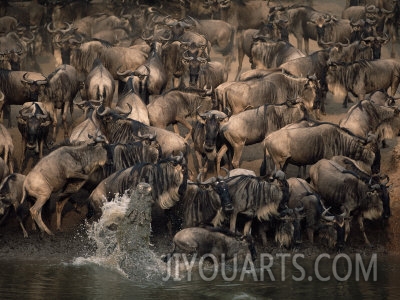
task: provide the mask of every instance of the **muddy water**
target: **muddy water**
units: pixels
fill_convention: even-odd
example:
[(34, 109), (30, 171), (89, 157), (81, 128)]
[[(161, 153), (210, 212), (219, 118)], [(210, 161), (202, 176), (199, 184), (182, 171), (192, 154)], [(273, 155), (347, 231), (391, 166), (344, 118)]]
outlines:
[[(202, 276), (207, 276), (211, 278), (213, 271), (204, 271), (201, 276), (196, 272), (190, 279), (186, 276), (179, 281), (172, 279), (167, 281), (159, 280), (151, 280), (139, 283), (128, 279), (118, 271), (102, 267), (93, 263), (76, 264), (72, 263), (62, 263), (54, 264), (44, 261), (0, 261), (0, 298), (5, 299), (64, 299), (155, 299), (173, 297), (177, 299), (285, 299), (315, 298), (366, 299), (400, 299), (400, 288), (398, 284), (398, 270), (400, 266), (400, 260), (396, 258), (385, 257), (377, 260), (377, 276), (375, 281), (371, 273), (367, 281), (361, 278), (358, 282), (352, 273), (348, 280), (340, 281), (335, 278), (329, 264), (322, 264), (319, 271), (324, 278), (330, 276), (330, 280), (323, 282), (316, 280), (294, 281), (292, 276), (298, 278), (300, 274), (288, 272), (284, 282), (278, 273), (274, 281), (267, 275), (263, 281), (256, 281), (250, 271), (244, 275), (243, 280), (238, 276), (234, 281), (226, 281), (219, 274), (213, 281), (207, 281)], [(312, 268), (313, 262), (309, 261), (302, 264), (305, 269)], [(260, 269), (256, 269), (257, 279), (260, 279)], [(287, 269), (291, 268), (290, 264), (286, 264)]]

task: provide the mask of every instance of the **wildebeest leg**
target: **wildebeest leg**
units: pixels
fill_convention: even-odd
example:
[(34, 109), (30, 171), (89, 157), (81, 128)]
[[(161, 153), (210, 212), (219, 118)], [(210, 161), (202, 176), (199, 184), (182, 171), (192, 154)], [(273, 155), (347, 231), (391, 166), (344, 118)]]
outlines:
[(33, 219), (42, 231), (44, 231), (48, 234), (53, 236), (53, 234), (47, 226), (43, 222), (41, 214), (43, 205), (48, 201), (49, 196), (46, 196), (42, 195), (37, 197), (36, 196), (36, 201), (34, 205), (30, 208), (30, 212)]
[(248, 235), (250, 232), (251, 227), (252, 223), (252, 219), (251, 219), (247, 221), (246, 220), (243, 231), (243, 235)]
[[(185, 137), (185, 141), (188, 141), (191, 136), (192, 130), (193, 128), (191, 124), (184, 118), (179, 118), (179, 116), (176, 120), (179, 122), (189, 130), (188, 134)], [(173, 125), (176, 126), (177, 129), (177, 124), (175, 124)], [(179, 131), (178, 129), (178, 133), (179, 135)], [(174, 128), (175, 130), (175, 127)]]
[[(309, 39), (308, 37), (304, 37), (304, 50), (307, 55), (309, 54)], [(300, 48), (299, 48), (300, 50), (302, 49)]]
[(0, 219), (0, 226), (2, 226), (4, 222), (7, 218), (9, 214), (10, 210), (10, 207), (6, 207), (4, 211), (4, 213)]
[(231, 215), (230, 222), (230, 231), (236, 233), (236, 224), (237, 216), (237, 212), (233, 212)]
[(69, 199), (70, 198), (66, 198), (64, 199), (56, 202), (56, 212), (57, 226), (57, 230), (60, 231), (61, 231), (61, 222), (62, 212), (64, 207), (66, 203)]
[(62, 112), (62, 121), (64, 133), (64, 138), (68, 138), (69, 136), (67, 120), (68, 108), (68, 104), (67, 106), (65, 102), (63, 105)]
[(221, 162), (222, 158), (226, 152), (227, 152), (228, 148), (226, 144), (224, 144), (220, 149), (217, 154), (216, 162), (217, 176), (220, 176), (221, 174)]
[(360, 227), (360, 231), (362, 232), (365, 242), (368, 246), (372, 246), (371, 245), (366, 235), (363, 221), (363, 216), (361, 215), (359, 216), (358, 217), (358, 222)]
[(314, 232), (313, 228), (307, 228), (307, 232), (308, 238), (311, 244), (313, 244), (314, 238), (313, 240), (314, 236)]
[(240, 163), (240, 159), (242, 155), (243, 150), (245, 145), (244, 141), (243, 143), (238, 144), (232, 143), (234, 144), (230, 143), (233, 145), (234, 152), (233, 156), (232, 161), (233, 168), (239, 168)]
[(23, 232), (24, 238), (27, 238), (28, 236), (28, 234), (23, 223), (22, 218), (21, 220), (18, 216), (18, 221)]

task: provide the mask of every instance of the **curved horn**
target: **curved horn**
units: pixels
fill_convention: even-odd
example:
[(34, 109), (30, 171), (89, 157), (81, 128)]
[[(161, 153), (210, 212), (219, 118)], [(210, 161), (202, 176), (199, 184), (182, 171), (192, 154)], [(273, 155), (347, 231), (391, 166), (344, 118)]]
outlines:
[(321, 219), (322, 218), (328, 221), (333, 222), (335, 218), (334, 216), (326, 216), (326, 213), (330, 210), (330, 206), (329, 208), (326, 209), (327, 208), (323, 208), (325, 209), (324, 211), (321, 215)]
[(3, 102), (5, 98), (5, 96), (3, 92), (1, 90), (0, 93), (0, 102)]
[(24, 76), (22, 77), (24, 82), (28, 83), (29, 84), (33, 84), (34, 82), (34, 81), (27, 78), (28, 72), (26, 72), (22, 75)]
[(118, 76), (120, 76), (124, 77), (132, 75), (133, 71), (129, 70), (124, 71), (120, 71), (120, 67), (121, 68), (120, 66), (116, 72)]
[(191, 56), (189, 56), (186, 54), (190, 51), (186, 50), (182, 55), (182, 57), (186, 60), (191, 61), (195, 58)]
[(120, 107), (119, 106), (115, 108), (115, 111), (119, 114), (125, 117), (129, 115), (130, 114), (132, 110), (132, 106), (128, 103), (126, 105), (128, 106), (128, 110), (125, 110)]
[(198, 61), (202, 63), (206, 63), (207, 61), (207, 59), (202, 57), (198, 57), (196, 58), (197, 60)]
[(153, 39), (154, 35), (152, 34), (148, 36), (145, 36), (145, 31), (143, 31), (141, 37), (144, 41), (149, 41)]

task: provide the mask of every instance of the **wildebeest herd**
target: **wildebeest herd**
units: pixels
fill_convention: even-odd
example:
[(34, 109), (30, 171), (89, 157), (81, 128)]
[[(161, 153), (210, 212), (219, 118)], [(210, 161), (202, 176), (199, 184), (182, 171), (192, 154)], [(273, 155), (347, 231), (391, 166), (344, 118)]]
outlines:
[[(177, 247), (189, 239), (194, 246), (190, 250), (214, 248), (201, 243), (218, 243), (222, 233), (229, 237), (241, 235), (253, 246), (253, 237), (259, 237), (264, 245), (272, 234), (278, 247), (294, 247), (307, 238), (311, 243), (325, 239), (329, 247), (344, 247), (352, 225), (352, 218), (356, 218), (366, 244), (370, 243), (364, 228), (364, 220), (388, 219), (390, 215), (389, 177), (381, 172), (381, 148), (400, 133), (400, 116), (395, 97), (400, 80), (400, 64), (394, 49), (400, 17), (399, 1), (369, 1), (346, 7), (341, 17), (300, 4), (278, 5), (271, 1), (254, 0), (154, 1), (82, 1), (34, 0), (29, 2), (3, 1), (0, 8), (0, 99), (3, 122), (0, 126), (1, 222), (5, 224), (9, 214), (17, 218), (25, 237), (30, 235), (24, 226), (29, 215), (42, 232), (53, 234), (42, 218), (42, 208), (49, 205), (50, 199), (56, 203), (57, 230), (61, 229), (62, 210), (71, 196), (82, 190), (87, 192), (87, 218), (92, 222), (101, 217), (103, 204), (118, 195), (132, 192), (140, 181), (150, 183), (155, 207), (167, 214), (170, 234), (185, 228), (203, 228), (182, 231), (173, 239)], [(328, 92), (342, 98), (344, 108), (356, 96), (356, 102), (338, 124), (322, 121)], [(262, 164), (255, 170), (240, 169), (241, 159), (247, 145), (263, 143)], [(22, 140), (22, 157), (15, 157), (15, 144), (7, 128), (15, 117)], [(52, 72), (44, 76), (37, 59), (49, 48), (56, 63)], [(286, 172), (289, 163), (299, 167), (299, 176), (290, 178)], [(248, 57), (252, 70), (241, 73), (244, 54)], [(76, 106), (83, 110), (80, 124), (72, 119)], [(239, 63), (235, 78), (228, 78), (235, 58)], [(381, 58), (381, 48), (390, 46), (391, 58)], [(320, 49), (310, 53), (309, 39), (316, 41)], [(18, 116), (11, 116), (11, 105), (20, 105)], [(56, 140), (62, 122), (64, 140)], [(296, 38), (296, 46), (289, 43), (289, 36)], [(56, 118), (61, 109), (61, 122)]]

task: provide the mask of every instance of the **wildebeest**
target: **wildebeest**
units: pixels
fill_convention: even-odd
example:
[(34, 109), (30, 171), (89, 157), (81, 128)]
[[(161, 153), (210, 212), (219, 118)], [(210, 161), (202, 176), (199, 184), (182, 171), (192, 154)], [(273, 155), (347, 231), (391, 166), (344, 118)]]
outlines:
[[(286, 62), (300, 57), (304, 57), (305, 54), (286, 41), (278, 41), (266, 39), (260, 37), (257, 39), (253, 38), (254, 40), (251, 49), (252, 64), (252, 68), (259, 69), (264, 69), (277, 68), (282, 64)], [(310, 74), (302, 74), (305, 75), (312, 75)]]
[(224, 65), (226, 70), (229, 71), (231, 62), (233, 57), (233, 47), (234, 41), (235, 31), (232, 25), (226, 22), (221, 20), (207, 19), (201, 19), (197, 20), (189, 16), (187, 18), (189, 23), (193, 24), (193, 27), (191, 29), (205, 36), (212, 46), (214, 51), (223, 55), (224, 57)]
[(162, 159), (155, 164), (151, 163), (140, 163), (128, 168), (123, 169), (112, 174), (100, 182), (90, 195), (89, 199), (94, 209), (96, 217), (101, 216), (101, 208), (106, 201), (111, 201), (117, 194), (122, 195), (126, 192), (130, 193), (131, 189), (134, 189), (138, 183), (145, 182), (151, 185), (152, 189), (152, 195), (154, 202), (158, 204), (164, 210), (169, 209), (175, 205), (186, 190), (187, 180), (187, 170), (186, 161), (182, 155)]
[(168, 157), (172, 155), (176, 155), (182, 152), (186, 158), (188, 151), (188, 145), (184, 138), (175, 133), (165, 129), (146, 125), (140, 122), (125, 118), (129, 114), (131, 110), (124, 113), (119, 110), (107, 108), (100, 106), (96, 111), (96, 117), (99, 122), (100, 128), (99, 128), (102, 133), (110, 143), (125, 143), (137, 140), (139, 133), (144, 134), (156, 134), (156, 140), (160, 145), (162, 154), (161, 157)]
[(144, 102), (143, 98), (139, 95), (135, 89), (133, 81), (133, 77), (129, 77), (124, 88), (123, 92), (119, 96), (115, 108), (123, 110), (127, 107), (131, 107), (131, 111), (126, 117), (130, 119), (138, 121), (146, 125), (150, 125), (149, 113), (146, 105)]
[(212, 177), (204, 182), (188, 182), (186, 191), (181, 201), (178, 205), (182, 205), (182, 220), (183, 218), (182, 228), (194, 227), (207, 224), (211, 224), (215, 227), (220, 226), (226, 217), (225, 213), (229, 212), (233, 209), (230, 195), (228, 191), (228, 187), (224, 179), (217, 177)]
[(268, 220), (272, 217), (277, 215), (284, 209), (287, 204), (289, 193), (288, 185), (285, 176), (285, 174), (279, 170), (273, 175), (272, 179), (262, 177), (242, 176), (230, 177), (225, 180), (228, 186), (228, 190), (231, 197), (233, 206), (234, 208), (230, 217), (230, 230), (236, 233), (237, 225), (236, 223), (238, 214), (244, 214), (247, 218), (243, 231), (244, 235), (248, 234), (251, 228), (252, 220), (256, 217), (260, 220)]
[(314, 241), (314, 234), (322, 227), (321, 221), (327, 221), (335, 227), (337, 232), (336, 237), (326, 237), (331, 240), (330, 243), (335, 244), (343, 242), (343, 228), (345, 220), (343, 214), (332, 215), (330, 212), (327, 216), (328, 209), (324, 208), (322, 202), (321, 197), (305, 179), (292, 177), (287, 180), (289, 187), (289, 194), (288, 207), (291, 209), (302, 208), (301, 212), (304, 217), (304, 227), (308, 237), (308, 239), (312, 244)]
[[(21, 174), (16, 173), (12, 173), (2, 180), (0, 187), (0, 215), (4, 215), (3, 216), (0, 221), (0, 224), (3, 223), (9, 212), (10, 206), (14, 206), (16, 213), (20, 205), (20, 202), (22, 198), (23, 184), (26, 176)], [(28, 236), (27, 235), (26, 231), (22, 222), (23, 220), (17, 214), (17, 218), (24, 233), (24, 236)]]
[(152, 36), (148, 37), (141, 37), (150, 43), (150, 52), (146, 62), (135, 69), (129, 69), (123, 72), (118, 72), (118, 76), (127, 76), (132, 77), (134, 88), (145, 104), (148, 105), (150, 101), (151, 96), (162, 94), (167, 84), (167, 74), (163, 64), (162, 57), (163, 45), (168, 41), (165, 37), (163, 40), (158, 40)]
[(172, 123), (173, 125), (175, 133), (179, 134), (179, 129), (176, 123), (180, 123), (189, 130), (184, 140), (188, 140), (192, 132), (192, 126), (186, 118), (189, 117), (194, 117), (198, 111), (203, 112), (213, 109), (213, 103), (208, 91), (199, 89), (189, 88), (184, 90), (170, 90), (154, 98), (152, 102), (147, 106), (149, 115), (150, 125), (161, 128), (165, 128)]
[(309, 23), (313, 23), (316, 28), (317, 36), (317, 42), (320, 47), (326, 47), (322, 42), (340, 42), (344, 43), (349, 40), (350, 40), (352, 32), (352, 28), (350, 24), (350, 20), (344, 19), (338, 19), (333, 16), (328, 15), (321, 17), (323, 16), (318, 17), (315, 21), (309, 21)]
[(185, 252), (198, 254), (199, 256), (208, 255), (213, 255), (218, 261), (222, 260), (222, 254), (226, 260), (233, 259), (237, 254), (241, 255), (244, 249), (249, 250), (253, 261), (256, 259), (256, 251), (253, 240), (250, 235), (245, 236), (241, 236), (241, 239), (238, 239), (239, 236), (225, 229), (216, 228), (190, 227), (191, 228), (186, 228), (176, 233), (173, 239), (173, 250), (162, 259), (167, 263), (175, 253), (179, 253), (178, 249)]
[[(346, 213), (346, 216), (355, 215), (357, 219), (366, 244), (371, 245), (365, 233), (363, 220), (368, 219), (373, 220), (381, 217), (385, 218), (389, 218), (390, 214), (390, 197), (386, 185), (378, 184), (368, 184), (359, 179), (355, 173), (349, 171), (333, 161), (322, 159), (312, 166), (311, 165), (310, 172), (311, 184), (316, 189), (323, 199), (325, 206), (332, 207), (333, 212), (340, 213)], [(345, 241), (348, 238), (346, 234)]]
[(309, 6), (297, 5), (293, 5), (285, 8), (285, 16), (287, 17), (288, 21), (287, 27), (289, 32), (293, 34), (297, 41), (297, 47), (299, 50), (303, 50), (303, 39), (304, 41), (304, 52), (309, 55), (309, 39), (317, 40), (316, 26), (310, 22), (317, 20), (318, 17), (325, 17), (326, 13), (318, 11)]
[(14, 171), (13, 155), (14, 151), (14, 143), (12, 138), (10, 134), (3, 124), (0, 123), (0, 154), (10, 173), (13, 173)]
[(71, 65), (75, 67), (79, 74), (83, 74), (86, 76), (90, 71), (96, 58), (100, 59), (105, 68), (107, 68), (112, 75), (114, 79), (118, 79), (118, 75), (117, 73), (118, 69), (123, 70), (134, 70), (141, 65), (145, 63), (148, 56), (148, 54), (136, 49), (132, 47), (129, 48), (113, 46), (105, 42), (97, 41), (90, 41), (81, 44), (72, 51), (71, 58)]
[(367, 139), (358, 137), (335, 124), (329, 123), (317, 123), (310, 126), (295, 128), (290, 128), (289, 125), (271, 133), (264, 139), (265, 155), (273, 160), (276, 169), (282, 169), (284, 172), (289, 163), (300, 166), (315, 164), (320, 159), (324, 158), (328, 159), (335, 155), (344, 155), (359, 161), (365, 171), (370, 174), (379, 172), (380, 164), (380, 154), (376, 139), (373, 135)]
[(28, 150), (34, 150), (38, 155), (38, 159), (43, 158), (43, 147), (45, 143), (48, 148), (48, 142), (47, 140), (51, 125), (53, 125), (54, 121), (52, 117), (42, 102), (26, 102), (22, 107), (17, 118), (18, 128), (22, 138), (22, 154), (19, 163), (20, 170), (22, 173), (25, 169), (28, 161)]
[(183, 62), (188, 65), (189, 79), (189, 86), (200, 88), (204, 87), (208, 89), (213, 89), (227, 80), (228, 76), (227, 70), (225, 69), (224, 65), (217, 61), (212, 61), (208, 62), (207, 59), (196, 55), (190, 55), (188, 51), (183, 52)]
[(198, 172), (201, 173), (201, 180), (204, 180), (207, 174), (209, 161), (215, 161), (217, 152), (219, 148), (219, 145), (217, 140), (222, 123), (223, 124), (228, 120), (228, 116), (224, 113), (217, 110), (211, 110), (203, 113), (198, 114), (198, 117), (193, 129), (192, 134), (192, 139), (194, 143), (194, 150), (196, 155), (198, 166)]
[(254, 1), (232, 0), (225, 0), (221, 1), (218, 1), (221, 19), (229, 23), (234, 27), (236, 31), (252, 28), (258, 28), (264, 23), (268, 22), (268, 16), (270, 9), (267, 2), (258, 0)]
[(363, 60), (349, 63), (333, 63), (329, 65), (326, 77), (328, 88), (335, 96), (341, 96), (345, 98), (344, 102), (344, 106), (347, 106), (347, 93), (350, 92), (357, 96), (359, 101), (364, 100), (366, 94), (382, 89), (386, 90), (390, 87), (390, 95), (394, 97), (400, 82), (400, 61), (395, 59), (379, 59), (381, 60), (367, 61)]
[(305, 77), (296, 77), (286, 73), (278, 68), (277, 72), (273, 72), (264, 76), (257, 77), (246, 80), (233, 83), (225, 86), (223, 90), (215, 93), (219, 103), (226, 103), (230, 108), (232, 114), (236, 114), (250, 108), (255, 108), (267, 104), (276, 104), (283, 103), (289, 100), (300, 98), (308, 110), (312, 111), (315, 102), (318, 101), (320, 85), (316, 77), (312, 75)]
[[(39, 94), (40, 90), (40, 86), (46, 84), (47, 80), (42, 74), (34, 72), (16, 71), (5, 70), (1, 69), (0, 72), (0, 89), (3, 93), (4, 97), (3, 101), (0, 101), (0, 113), (3, 113), (3, 119), (8, 117), (8, 127), (11, 127), (10, 109), (9, 105), (21, 105), (26, 102), (31, 101), (38, 101)], [(28, 77), (30, 83), (28, 86), (28, 82)]]
[(309, 115), (303, 103), (291, 104), (289, 102), (279, 105), (265, 105), (255, 109), (247, 110), (238, 114), (231, 116), (228, 121), (221, 126), (219, 132), (221, 143), (217, 156), (217, 174), (220, 175), (220, 163), (223, 156), (229, 148), (233, 148), (233, 153), (232, 164), (234, 168), (238, 168), (244, 146), (262, 142), (268, 134), (283, 127), (284, 126), (308, 117)]
[(378, 138), (378, 142), (383, 142), (386, 138), (390, 139), (399, 135), (400, 129), (400, 122), (399, 107), (387, 107), (374, 104), (368, 100), (363, 100), (352, 106), (345, 115), (339, 122), (339, 126), (348, 130), (358, 136), (366, 138), (370, 132), (377, 134)]
[(111, 107), (112, 101), (114, 96), (115, 88), (115, 83), (114, 79), (109, 71), (107, 70), (99, 59), (95, 59), (91, 70), (86, 78), (84, 85), (84, 90), (81, 89), (82, 99), (87, 100), (98, 100), (103, 106)]
[[(85, 183), (89, 178), (92, 173), (109, 162), (110, 154), (110, 147), (102, 142), (96, 142), (89, 145), (67, 146), (60, 147), (41, 159), (26, 176), (23, 187), (23, 194), (20, 202), (29, 201), (33, 198), (34, 203), (30, 210), (31, 216), (41, 230), (52, 236), (52, 231), (44, 224), (41, 214), (42, 208), (52, 194), (56, 192), (58, 198), (56, 210), (57, 214), (61, 216), (61, 211), (66, 200), (69, 196), (77, 192)], [(60, 224), (58, 221), (57, 228), (60, 229)]]
[[(54, 106), (54, 112), (49, 112), (52, 116), (54, 124), (53, 137), (55, 140), (57, 125), (57, 109), (61, 109), (61, 114), (64, 133), (66, 139), (69, 135), (70, 126), (67, 121), (68, 108), (72, 119), (73, 107), (73, 101), (79, 91), (80, 83), (78, 79), (78, 75), (76, 70), (73, 66), (64, 64), (58, 67), (50, 74), (46, 77), (46, 82), (43, 86), (44, 88), (40, 90), (38, 100), (42, 102), (52, 102)], [(32, 86), (32, 82), (28, 79), (28, 83)]]

